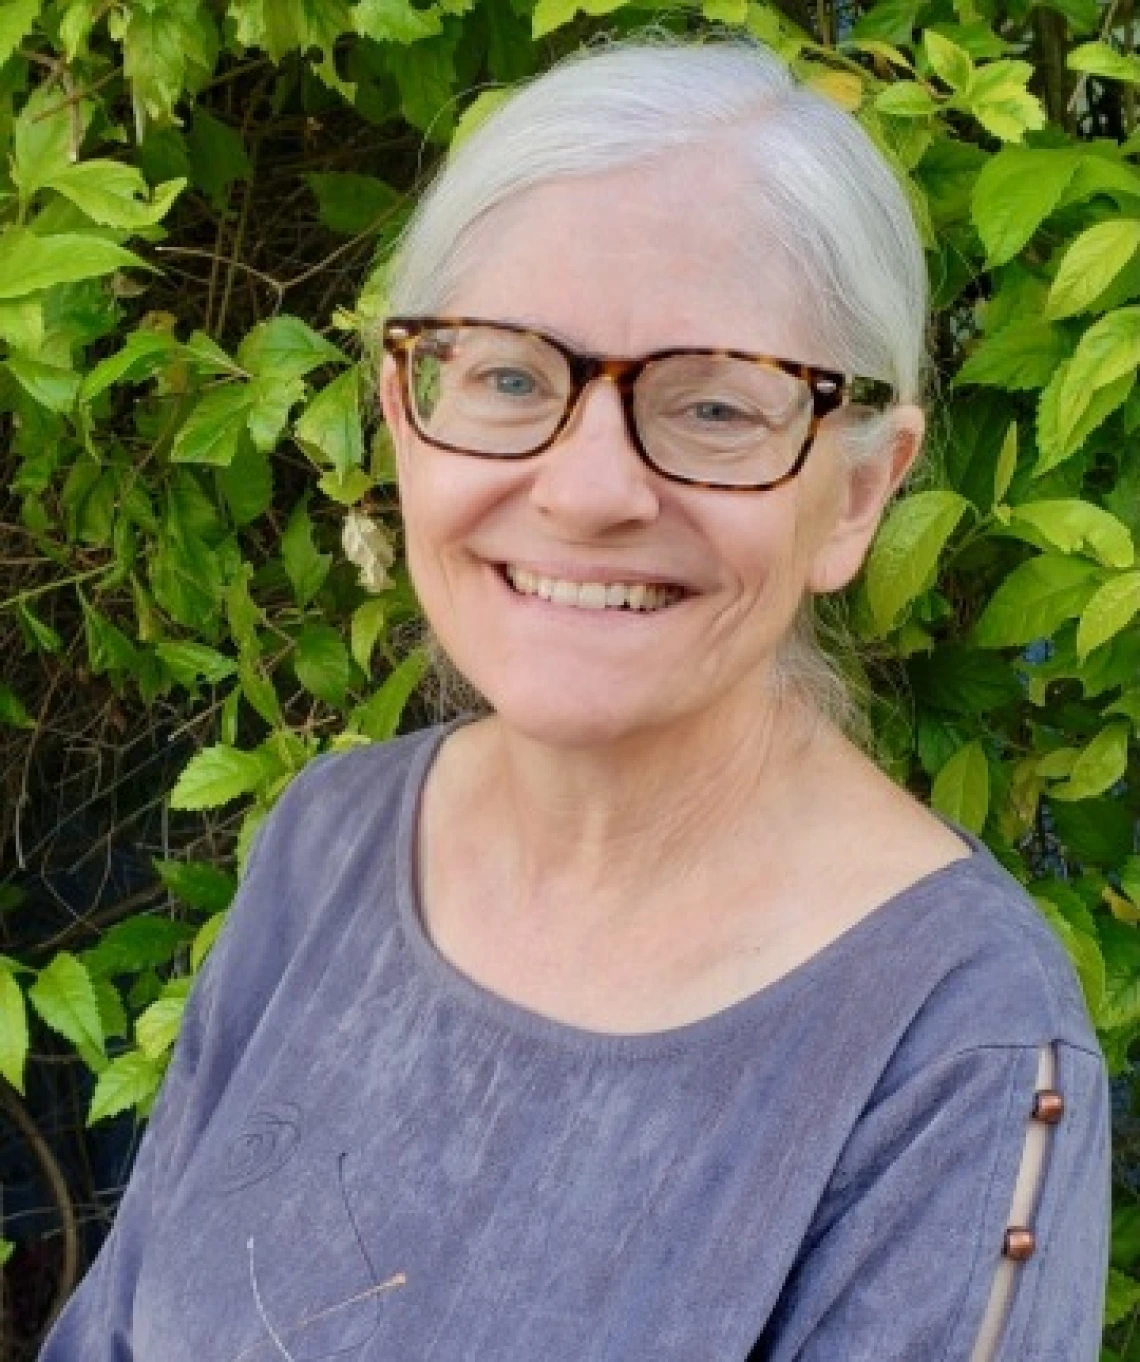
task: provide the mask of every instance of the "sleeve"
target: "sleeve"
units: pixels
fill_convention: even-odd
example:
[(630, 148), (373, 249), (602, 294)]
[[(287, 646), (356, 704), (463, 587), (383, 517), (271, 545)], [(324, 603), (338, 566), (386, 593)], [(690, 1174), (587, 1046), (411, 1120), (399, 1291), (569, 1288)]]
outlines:
[[(1037, 1100), (1041, 1046), (990, 1046), (967, 1050), (914, 1073), (871, 1103), (850, 1138), (753, 1359), (769, 1362), (1022, 1362), (1098, 1362), (1110, 1217), (1109, 1096), (1104, 1062), (1097, 1053), (1059, 1041), (1051, 1046), (1055, 1087)], [(1048, 1130), (1026, 1201), (1027, 1150), (1041, 1124)], [(1028, 1225), (1010, 1222), (1018, 1203), (1032, 1207)]]

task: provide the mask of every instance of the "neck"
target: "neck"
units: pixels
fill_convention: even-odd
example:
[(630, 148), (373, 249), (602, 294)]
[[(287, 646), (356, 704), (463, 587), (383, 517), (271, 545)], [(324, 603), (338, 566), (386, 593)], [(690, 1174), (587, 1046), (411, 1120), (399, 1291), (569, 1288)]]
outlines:
[(554, 747), (518, 732), (495, 716), (469, 734), (480, 752), (463, 811), (484, 854), (500, 860), (497, 877), (523, 912), (550, 919), (570, 915), (581, 925), (632, 925), (659, 910), (662, 899), (704, 902), (703, 888), (735, 863), (761, 864), (792, 836), (804, 810), (793, 807), (789, 792), (805, 789), (805, 764), (842, 739), (818, 716), (790, 698), (758, 704), (754, 694), (729, 723), (723, 711), (595, 747)]

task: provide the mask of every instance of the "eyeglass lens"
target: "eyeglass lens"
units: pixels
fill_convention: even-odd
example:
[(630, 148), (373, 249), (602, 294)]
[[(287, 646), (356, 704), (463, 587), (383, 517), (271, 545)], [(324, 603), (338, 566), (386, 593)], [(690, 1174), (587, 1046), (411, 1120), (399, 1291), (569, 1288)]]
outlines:
[[(811, 391), (802, 380), (777, 368), (726, 356), (690, 354), (650, 362), (634, 385), (634, 420), (647, 458), (664, 473), (727, 485), (745, 485), (780, 479), (793, 467), (807, 434), (811, 416)], [(566, 357), (556, 348), (533, 334), (482, 325), (434, 328), (419, 335), (410, 352), (408, 381), (415, 419), (425, 437), (467, 452), (505, 457), (529, 455), (545, 444), (560, 426), (573, 393), (573, 378)]]

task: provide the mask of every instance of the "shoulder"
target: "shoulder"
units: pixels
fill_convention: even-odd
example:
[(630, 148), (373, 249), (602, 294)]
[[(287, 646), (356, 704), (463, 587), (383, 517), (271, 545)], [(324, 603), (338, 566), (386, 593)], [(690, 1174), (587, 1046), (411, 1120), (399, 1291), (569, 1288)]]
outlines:
[(903, 910), (892, 947), (892, 971), (901, 984), (904, 977), (917, 984), (891, 1064), (896, 1081), (939, 1059), (980, 1049), (1034, 1049), (1058, 1041), (1100, 1060), (1099, 1046), (1077, 975), (1066, 950), (1030, 894), (979, 841), (972, 839), (973, 853), (922, 878), (898, 899)]
[(252, 987), (255, 975), (271, 981), (282, 974), (308, 936), (335, 933), (365, 900), (375, 902), (377, 886), (394, 884), (402, 837), (409, 835), (421, 776), (445, 730), (431, 728), (378, 744), (325, 754), (311, 761), (291, 782), (258, 831), (243, 880), (212, 960), (214, 972), (237, 971)]

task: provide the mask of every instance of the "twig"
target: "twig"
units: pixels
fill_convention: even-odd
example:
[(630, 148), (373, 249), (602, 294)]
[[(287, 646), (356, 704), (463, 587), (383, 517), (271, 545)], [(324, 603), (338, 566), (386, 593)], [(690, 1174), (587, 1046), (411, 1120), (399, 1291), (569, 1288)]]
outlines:
[(63, 1243), (63, 1264), (48, 1319), (48, 1325), (53, 1321), (75, 1287), (78, 1269), (78, 1238), (74, 1207), (67, 1183), (57, 1160), (19, 1096), (7, 1081), (0, 1079), (0, 1102), (26, 1141), (42, 1170), (59, 1213)]

